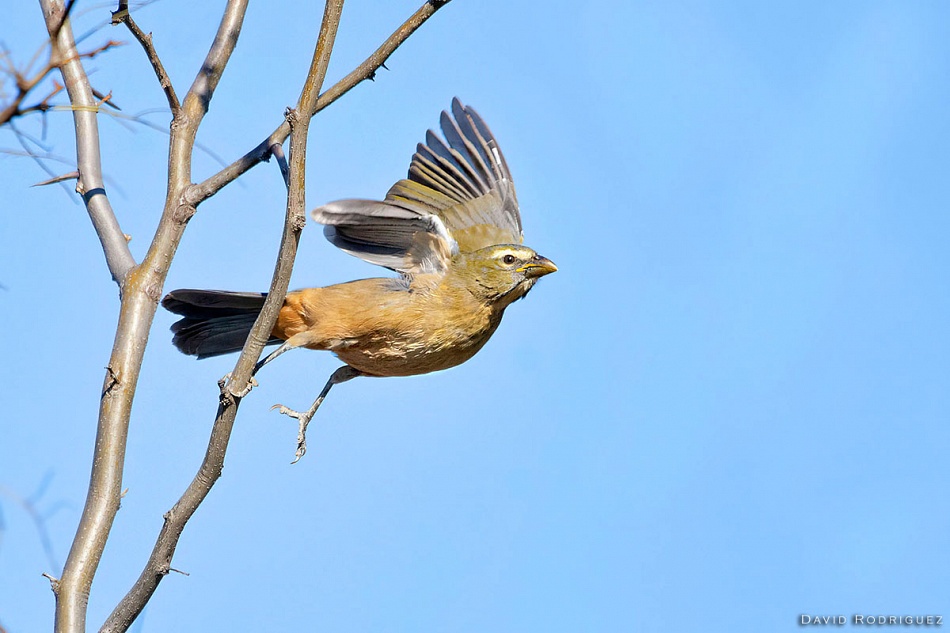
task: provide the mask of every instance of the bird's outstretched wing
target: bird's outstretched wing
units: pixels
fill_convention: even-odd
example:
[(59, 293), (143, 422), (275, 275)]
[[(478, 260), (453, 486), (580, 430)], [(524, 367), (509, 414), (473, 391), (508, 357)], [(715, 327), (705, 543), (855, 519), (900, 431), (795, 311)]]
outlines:
[(311, 216), (325, 226), (325, 235), (337, 247), (366, 261), (408, 274), (444, 271), (451, 257), (459, 251), (468, 252), (496, 244), (523, 242), (522, 228), (515, 190), (506, 162), (490, 130), (478, 114), (455, 98), (452, 103), (452, 115), (443, 111), (440, 122), (445, 142), (429, 129), (425, 144), (419, 144), (411, 162), (408, 178), (394, 184), (383, 202), (364, 200), (341, 200), (315, 209)]

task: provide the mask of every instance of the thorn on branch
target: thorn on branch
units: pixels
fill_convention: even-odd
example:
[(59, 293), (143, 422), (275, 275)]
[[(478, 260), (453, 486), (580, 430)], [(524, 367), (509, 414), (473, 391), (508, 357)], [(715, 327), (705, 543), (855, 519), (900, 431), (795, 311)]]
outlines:
[(106, 95), (103, 96), (102, 93), (94, 89), (92, 91), (94, 95), (99, 99), (97, 106), (100, 106), (107, 102), (111, 99), (112, 95), (111, 91)]
[(56, 578), (50, 574), (45, 572), (41, 575), (48, 579), (51, 586), (51, 590), (55, 593), (53, 594), (58, 594), (60, 585), (60, 580)]
[(171, 567), (169, 567), (169, 571), (177, 573), (186, 576), (190, 576), (190, 573)]
[(108, 374), (108, 382), (102, 394), (102, 397), (110, 396), (112, 392), (115, 387), (121, 384), (117, 374), (111, 367), (110, 365), (105, 368)]
[(100, 100), (100, 105), (104, 104), (109, 106), (118, 111), (121, 111), (121, 107), (114, 103), (112, 99), (112, 92), (110, 91), (108, 95), (104, 95), (93, 87), (92, 91), (95, 97)]
[(79, 171), (73, 171), (66, 174), (61, 175), (44, 181), (33, 184), (32, 187), (39, 187), (54, 184), (73, 179), (78, 179), (79, 175)]

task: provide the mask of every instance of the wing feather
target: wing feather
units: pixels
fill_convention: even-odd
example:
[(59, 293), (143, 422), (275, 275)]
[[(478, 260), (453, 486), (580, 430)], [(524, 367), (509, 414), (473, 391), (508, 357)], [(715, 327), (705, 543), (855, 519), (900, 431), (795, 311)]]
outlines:
[(443, 192), (455, 200), (470, 200), (476, 198), (465, 190), (463, 185), (456, 180), (439, 165), (429, 159), (421, 153), (417, 154), (410, 167), (410, 174), (425, 182), (428, 186)]
[(400, 180), (391, 187), (383, 202), (364, 200), (341, 200), (318, 208), (311, 213), (314, 219), (326, 225), (325, 234), (332, 243), (347, 252), (364, 260), (407, 274), (444, 271), (452, 256), (459, 251), (472, 251), (496, 244), (523, 242), (522, 227), (516, 193), (508, 166), (492, 133), (478, 113), (454, 98), (450, 113), (443, 111), (439, 121), (445, 141), (429, 129), (424, 144), (419, 144), (411, 162), (407, 179)]
[(426, 145), (419, 144), (416, 151), (423, 156), (430, 155), (432, 161), (436, 162), (446, 171), (470, 194), (470, 198), (478, 197), (486, 188), (477, 175), (467, 164), (462, 156), (444, 144), (442, 140), (429, 129), (426, 135)]
[(320, 207), (312, 212), (312, 217), (325, 226), (324, 233), (327, 239), (341, 250), (372, 263), (405, 273), (443, 272), (452, 256), (459, 249), (438, 216), (414, 211), (382, 202), (367, 200), (342, 200)]

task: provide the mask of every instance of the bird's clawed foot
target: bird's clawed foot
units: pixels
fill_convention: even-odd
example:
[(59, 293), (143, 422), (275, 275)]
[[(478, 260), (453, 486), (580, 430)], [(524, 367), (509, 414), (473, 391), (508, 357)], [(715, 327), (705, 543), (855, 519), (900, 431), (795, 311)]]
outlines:
[(334, 384), (345, 382), (362, 374), (353, 367), (345, 365), (336, 370), (330, 377), (323, 389), (317, 398), (306, 412), (298, 412), (280, 404), (275, 404), (271, 409), (278, 409), (281, 414), (287, 415), (298, 420), (299, 425), (295, 458), (292, 463), (296, 463), (306, 452), (306, 431), (310, 421)]
[(311, 420), (323, 399), (323, 397), (319, 397), (314, 403), (311, 408), (304, 412), (299, 412), (281, 404), (275, 404), (270, 410), (278, 409), (279, 413), (298, 420), (298, 425), (297, 446), (294, 459), (291, 463), (297, 463), (307, 450), (306, 441), (306, 430)]
[(218, 385), (222, 392), (226, 391), (234, 397), (238, 399), (242, 398), (249, 394), (254, 387), (259, 386), (258, 382), (253, 375), (249, 378), (248, 382), (242, 390), (236, 391), (231, 387), (232, 377), (232, 372), (228, 372), (227, 374), (218, 380)]

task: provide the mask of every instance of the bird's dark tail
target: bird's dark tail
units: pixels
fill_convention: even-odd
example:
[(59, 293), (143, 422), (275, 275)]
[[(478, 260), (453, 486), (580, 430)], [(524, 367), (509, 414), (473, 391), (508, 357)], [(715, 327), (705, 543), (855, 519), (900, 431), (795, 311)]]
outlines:
[[(161, 302), (167, 310), (184, 317), (172, 325), (171, 329), (174, 334), (172, 342), (182, 353), (196, 356), (200, 359), (242, 350), (249, 333), (264, 304), (266, 293), (248, 293), (206, 290), (180, 289), (168, 293)], [(280, 339), (271, 339), (268, 343), (277, 343)]]

